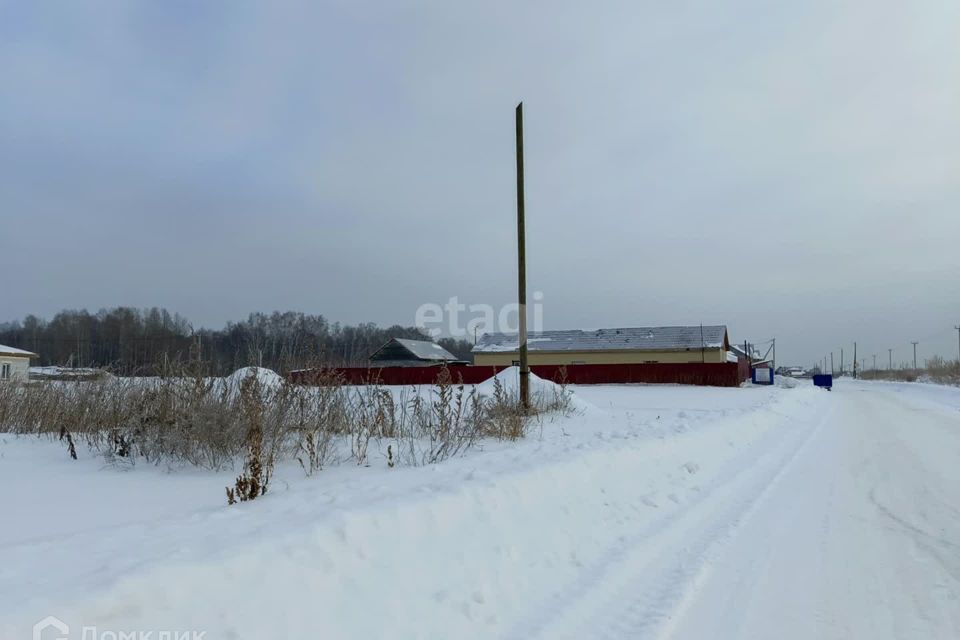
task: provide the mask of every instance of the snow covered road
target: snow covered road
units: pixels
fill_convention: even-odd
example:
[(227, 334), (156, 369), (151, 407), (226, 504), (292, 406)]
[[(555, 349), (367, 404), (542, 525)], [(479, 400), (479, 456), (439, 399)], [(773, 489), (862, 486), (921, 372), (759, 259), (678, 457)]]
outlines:
[(193, 473), (167, 474), (137, 467), (122, 478), (93, 460), (65, 461), (58, 445), (0, 438), (0, 481), (18, 491), (4, 506), (10, 522), (0, 533), (0, 638), (28, 638), (32, 622), (54, 614), (76, 629), (88, 625), (111, 631), (203, 630), (208, 638), (639, 638), (884, 638), (953, 639), (960, 637), (960, 389), (841, 381), (832, 393), (810, 389), (700, 389), (646, 386), (580, 387), (577, 395), (595, 408), (545, 426), (541, 436), (420, 469), (332, 469), (315, 478), (290, 480), (287, 490), (239, 508), (225, 508), (220, 500), (225, 477)]
[[(960, 632), (960, 411), (930, 402), (919, 387), (909, 389), (841, 382), (829, 399), (834, 405), (821, 421), (762, 446), (754, 464), (726, 477), (702, 500), (617, 549), (615, 562), (547, 605), (536, 638), (797, 638), (884, 638), (957, 639)], [(514, 637), (529, 637), (530, 628), (522, 628)]]
[(706, 564), (702, 580), (689, 591), (686, 607), (679, 611), (670, 638), (732, 637), (739, 638), (889, 638), (956, 639), (960, 632), (960, 411), (928, 405), (921, 388), (903, 394), (875, 385), (841, 382), (832, 396), (836, 406), (731, 537)]

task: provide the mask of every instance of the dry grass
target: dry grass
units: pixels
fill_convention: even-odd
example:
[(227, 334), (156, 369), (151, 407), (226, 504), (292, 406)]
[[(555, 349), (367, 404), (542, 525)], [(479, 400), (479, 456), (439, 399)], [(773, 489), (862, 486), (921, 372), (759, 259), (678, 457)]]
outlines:
[(926, 368), (920, 369), (905, 368), (901, 369), (871, 370), (864, 371), (860, 377), (867, 380), (883, 380), (908, 382), (923, 381), (952, 385), (960, 385), (960, 360), (947, 360), (938, 356), (926, 361)]
[(215, 470), (233, 468), (242, 461), (243, 469), (233, 486), (227, 489), (228, 502), (251, 500), (266, 492), (274, 465), (281, 460), (297, 460), (307, 476), (331, 464), (351, 460), (358, 465), (370, 465), (371, 450), (381, 452), (387, 466), (432, 464), (461, 454), (482, 438), (521, 439), (542, 412), (570, 412), (570, 396), (564, 387), (551, 398), (535, 398), (535, 410), (527, 414), (519, 410), (517, 399), (496, 382), (493, 398), (478, 397), (475, 390), (453, 380), (445, 368), (436, 386), (426, 389), (346, 386), (331, 378), (321, 386), (303, 386), (251, 376), (239, 381), (205, 377), (185, 366), (170, 365), (159, 378), (108, 378), (79, 382), (51, 382), (0, 384), (0, 431), (59, 438), (73, 457), (81, 444), (114, 464), (134, 464), (140, 461), (155, 464), (186, 465)]

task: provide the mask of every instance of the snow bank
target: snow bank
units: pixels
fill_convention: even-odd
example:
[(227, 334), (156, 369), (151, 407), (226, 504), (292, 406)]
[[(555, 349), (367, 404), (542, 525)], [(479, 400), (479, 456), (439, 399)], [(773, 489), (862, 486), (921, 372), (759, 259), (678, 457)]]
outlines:
[(250, 366), (241, 368), (226, 377), (213, 379), (213, 388), (220, 391), (224, 391), (231, 397), (237, 397), (240, 393), (244, 382), (251, 378), (258, 380), (260, 394), (263, 399), (267, 399), (273, 391), (280, 389), (285, 382), (284, 378), (269, 368)]
[[(501, 371), (491, 378), (477, 385), (476, 390), (478, 395), (486, 397), (492, 397), (498, 383), (508, 395), (515, 396), (519, 394), (519, 367), (513, 366)], [(561, 392), (562, 388), (553, 382), (545, 380), (530, 371), (529, 376), (530, 392), (534, 395), (550, 397)]]
[(224, 379), (226, 383), (232, 387), (238, 388), (248, 377), (254, 376), (264, 388), (272, 389), (282, 386), (285, 382), (284, 378), (272, 370), (267, 368), (250, 366), (239, 369)]
[[(577, 410), (587, 410), (594, 406), (578, 397), (571, 387), (565, 389), (560, 385), (540, 377), (530, 371), (529, 380), (531, 398), (534, 404), (544, 403), (548, 404), (565, 394), (569, 397), (570, 407)], [(479, 397), (493, 398), (498, 383), (509, 398), (519, 398), (519, 367), (513, 366), (501, 371), (491, 378), (477, 385), (476, 392)]]
[(800, 382), (793, 378), (786, 376), (779, 375), (775, 375), (774, 380), (775, 385), (782, 388), (787, 388), (791, 389), (800, 386)]

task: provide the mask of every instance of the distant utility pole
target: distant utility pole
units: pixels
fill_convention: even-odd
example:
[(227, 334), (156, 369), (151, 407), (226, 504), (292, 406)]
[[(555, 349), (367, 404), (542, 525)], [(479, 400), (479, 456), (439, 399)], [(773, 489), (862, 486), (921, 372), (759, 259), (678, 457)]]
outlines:
[(834, 371), (834, 363), (833, 352), (831, 352), (830, 355), (830, 367), (831, 375), (833, 375)]
[(958, 325), (954, 327), (958, 332), (958, 362), (960, 362), (960, 325)]
[(776, 340), (777, 339), (773, 338), (773, 343), (772, 347), (773, 351), (773, 368), (775, 372), (776, 370)]
[(701, 343), (701, 353), (702, 363), (706, 362), (705, 361), (705, 348), (704, 337), (703, 326), (702, 321), (700, 325)]
[(917, 363), (916, 348), (917, 350), (918, 341), (912, 341), (911, 343), (913, 346), (913, 369), (916, 370), (917, 368)]
[(894, 349), (888, 349), (888, 359), (889, 357), (888, 364), (888, 369), (892, 371), (892, 350)]
[(844, 369), (844, 352), (843, 348), (841, 348), (840, 361), (840, 369), (841, 375), (843, 375)]
[(523, 411), (529, 410), (529, 373), (528, 362), (526, 310), (525, 237), (524, 181), (523, 138), (523, 118), (522, 101), (517, 106), (515, 111), (516, 127), (516, 161), (517, 185), (518, 262), (519, 341), (520, 370), (519, 374), (521, 407)]
[(853, 361), (853, 378), (856, 379), (857, 377), (857, 366), (856, 368), (857, 360), (857, 344), (858, 343), (854, 342)]
[(875, 372), (876, 368), (876, 362), (877, 354), (873, 354), (872, 356), (873, 360), (873, 369)]

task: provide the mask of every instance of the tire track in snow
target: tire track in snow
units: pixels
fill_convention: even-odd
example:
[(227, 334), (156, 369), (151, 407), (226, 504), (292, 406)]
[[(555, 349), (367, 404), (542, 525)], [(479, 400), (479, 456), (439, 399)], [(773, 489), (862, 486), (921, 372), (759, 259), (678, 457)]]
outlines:
[[(698, 532), (691, 543), (684, 545), (679, 558), (667, 556), (657, 565), (645, 569), (655, 573), (666, 570), (671, 579), (666, 582), (667, 588), (659, 593), (655, 602), (664, 607), (665, 621), (654, 629), (654, 638), (669, 638), (686, 610), (696, 601), (697, 593), (710, 575), (712, 561), (722, 547), (752, 515), (767, 496), (771, 494), (779, 482), (818, 434), (823, 423), (822, 419), (797, 442), (793, 442), (771, 456), (770, 466), (761, 474), (745, 479), (748, 491), (716, 509), (708, 527), (698, 529), (698, 523), (694, 522), (692, 530)], [(759, 567), (766, 558), (757, 553), (743, 574), (745, 583), (752, 586), (759, 576)], [(643, 592), (645, 579), (639, 576), (622, 595), (644, 601), (645, 595), (635, 595)], [(641, 633), (627, 629), (631, 633), (601, 636), (609, 638), (646, 637)], [(746, 608), (729, 612), (736, 617), (737, 627)], [(615, 615), (615, 603), (609, 614)], [(727, 629), (734, 625), (728, 623)]]
[[(577, 580), (557, 593), (514, 629), (506, 638), (603, 638), (666, 638), (709, 575), (711, 556), (754, 511), (820, 431), (827, 417), (821, 413), (812, 424), (794, 420), (774, 428), (757, 444), (733, 457), (715, 478), (711, 489), (669, 514), (652, 522), (611, 548)], [(756, 571), (751, 571), (747, 580), (755, 579)]]

